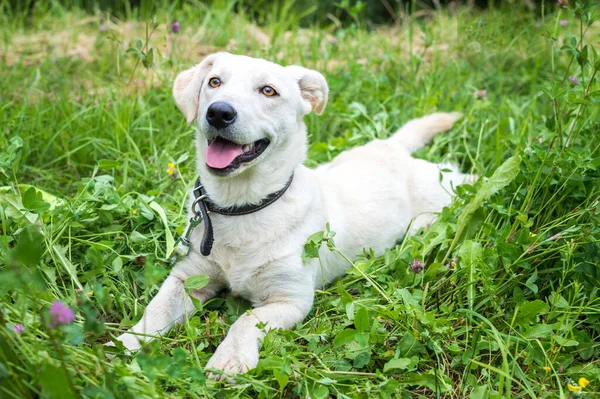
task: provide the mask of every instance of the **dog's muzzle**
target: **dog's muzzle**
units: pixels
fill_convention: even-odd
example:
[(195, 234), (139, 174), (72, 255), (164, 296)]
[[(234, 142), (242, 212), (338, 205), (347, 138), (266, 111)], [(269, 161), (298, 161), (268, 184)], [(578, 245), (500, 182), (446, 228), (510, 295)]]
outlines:
[(234, 126), (228, 127), (234, 123), (237, 117), (237, 111), (229, 104), (221, 101), (217, 101), (209, 105), (206, 114), (206, 119), (210, 126), (204, 133), (207, 140), (207, 146), (205, 154), (206, 164), (209, 170), (214, 174), (224, 176), (238, 169), (241, 165), (249, 163), (260, 156), (271, 142), (266, 138), (256, 140), (252, 142), (248, 142), (246, 137), (239, 137), (239, 133), (235, 131)]

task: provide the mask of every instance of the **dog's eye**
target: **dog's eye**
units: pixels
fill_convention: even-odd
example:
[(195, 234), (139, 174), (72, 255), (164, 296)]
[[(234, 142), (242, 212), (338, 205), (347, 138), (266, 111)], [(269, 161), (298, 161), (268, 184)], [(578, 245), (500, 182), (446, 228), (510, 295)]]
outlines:
[(215, 77), (214, 77), (209, 80), (209, 86), (213, 88), (215, 88), (219, 87), (222, 83), (222, 82), (219, 78)]
[(268, 86), (264, 86), (261, 90), (261, 93), (265, 95), (266, 96), (271, 97), (279, 94), (278, 93), (272, 86), (266, 85)]

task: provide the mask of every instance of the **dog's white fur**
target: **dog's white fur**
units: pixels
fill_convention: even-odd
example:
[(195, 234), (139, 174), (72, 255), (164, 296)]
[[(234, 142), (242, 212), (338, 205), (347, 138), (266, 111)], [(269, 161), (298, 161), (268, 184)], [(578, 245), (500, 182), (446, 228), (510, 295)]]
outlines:
[[(237, 320), (208, 363), (207, 368), (217, 369), (229, 374), (244, 372), (255, 367), (258, 363), (260, 342), (266, 330), (274, 328), (290, 329), (303, 319), (311, 309), (315, 288), (323, 287), (346, 272), (347, 264), (340, 256), (325, 249), (320, 250), (320, 262), (315, 259), (306, 264), (300, 259), (308, 236), (324, 229), (327, 222), (336, 233), (335, 244), (344, 254), (359, 255), (365, 247), (379, 254), (402, 238), (409, 227), (414, 231), (433, 221), (437, 212), (450, 203), (452, 188), (471, 178), (450, 165), (439, 165), (410, 157), (413, 151), (423, 146), (438, 133), (448, 130), (459, 117), (458, 113), (436, 113), (409, 122), (389, 139), (373, 141), (364, 146), (346, 151), (331, 162), (314, 170), (303, 166), (307, 152), (307, 137), (303, 117), (312, 110), (321, 113), (326, 105), (328, 90), (326, 81), (320, 73), (297, 66), (284, 67), (264, 60), (222, 53), (207, 56), (201, 63), (177, 76), (173, 90), (175, 101), (189, 123), (197, 120), (197, 167), (203, 183), (211, 199), (222, 207), (260, 202), (265, 196), (282, 188), (293, 173), (293, 182), (282, 198), (258, 212), (242, 216), (211, 214), (215, 240), (212, 252), (207, 258), (198, 253), (203, 229), (198, 227), (192, 235), (193, 248), (188, 257), (177, 263), (138, 323), (118, 339), (130, 350), (139, 349), (140, 342), (165, 333), (176, 323), (180, 323), (193, 313), (193, 304), (183, 288), (186, 279), (199, 273), (210, 276), (210, 284), (193, 295), (203, 303), (225, 287), (250, 301), (254, 309)], [(267, 137), (272, 142), (261, 156), (228, 176), (220, 177), (210, 173), (205, 163), (206, 135), (210, 128), (205, 117), (207, 107), (215, 101), (225, 101), (237, 110), (238, 116), (230, 131), (239, 143), (249, 143)], [(275, 97), (265, 97), (259, 90), (269, 83), (281, 94)], [(207, 85), (208, 79), (217, 76), (223, 84), (215, 89)], [(441, 169), (450, 169), (439, 183)], [(266, 328), (255, 327), (260, 321)]]

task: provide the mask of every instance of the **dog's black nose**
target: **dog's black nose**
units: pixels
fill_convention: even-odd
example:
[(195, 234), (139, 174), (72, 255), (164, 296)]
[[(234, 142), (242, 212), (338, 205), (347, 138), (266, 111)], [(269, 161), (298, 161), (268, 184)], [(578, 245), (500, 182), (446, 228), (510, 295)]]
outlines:
[(222, 129), (233, 123), (237, 117), (237, 113), (235, 109), (230, 105), (224, 102), (213, 102), (208, 108), (206, 115), (206, 119), (210, 125), (218, 129)]

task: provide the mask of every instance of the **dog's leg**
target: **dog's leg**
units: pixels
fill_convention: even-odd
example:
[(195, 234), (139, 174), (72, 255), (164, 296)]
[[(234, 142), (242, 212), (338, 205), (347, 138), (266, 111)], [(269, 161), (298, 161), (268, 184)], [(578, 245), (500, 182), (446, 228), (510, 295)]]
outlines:
[(436, 134), (449, 130), (457, 120), (461, 118), (463, 114), (456, 112), (450, 113), (435, 113), (416, 119), (410, 120), (392, 136), (389, 140), (400, 145), (411, 153), (424, 146), (431, 141)]
[[(254, 285), (255, 299), (265, 299), (250, 312), (243, 314), (232, 326), (225, 339), (219, 346), (205, 368), (221, 370), (228, 375), (245, 372), (256, 367), (259, 359), (260, 342), (268, 331), (275, 328), (284, 329), (292, 329), (297, 323), (302, 321), (312, 306), (314, 291), (312, 280), (312, 273), (305, 268), (279, 264), (278, 268), (271, 265), (261, 269), (253, 278), (251, 284)], [(209, 373), (210, 378), (219, 379), (228, 377)], [(298, 258), (297, 265), (303, 265)]]
[(433, 163), (420, 159), (411, 158), (408, 169), (412, 171), (411, 175), (407, 180), (407, 191), (409, 195), (413, 220), (410, 233), (412, 234), (421, 228), (429, 225), (434, 222), (442, 208), (450, 204), (452, 200), (452, 195), (456, 187), (464, 183), (474, 183), (478, 177), (477, 175), (471, 175), (462, 173), (457, 166), (450, 163), (433, 164)]
[(222, 287), (219, 274), (209, 264), (198, 259), (200, 256), (193, 253), (189, 257), (177, 264), (156, 295), (151, 301), (145, 310), (142, 319), (126, 333), (116, 338), (129, 350), (136, 350), (140, 348), (140, 341), (146, 342), (154, 338), (153, 336), (167, 333), (175, 324), (183, 322), (195, 312), (191, 299), (184, 290), (184, 283), (187, 278), (196, 274), (208, 274), (211, 280), (207, 286), (193, 292), (193, 296), (203, 303), (215, 295)]
[[(206, 369), (218, 369), (229, 375), (247, 372), (249, 370), (255, 368), (258, 363), (259, 357), (260, 342), (268, 330), (275, 328), (290, 329), (303, 320), (307, 311), (291, 303), (273, 303), (255, 308), (249, 313), (242, 315), (232, 326), (225, 339), (219, 346), (207, 364)], [(215, 379), (222, 379), (227, 377), (210, 373), (209, 377)], [(264, 324), (263, 329), (256, 326), (260, 323)]]

